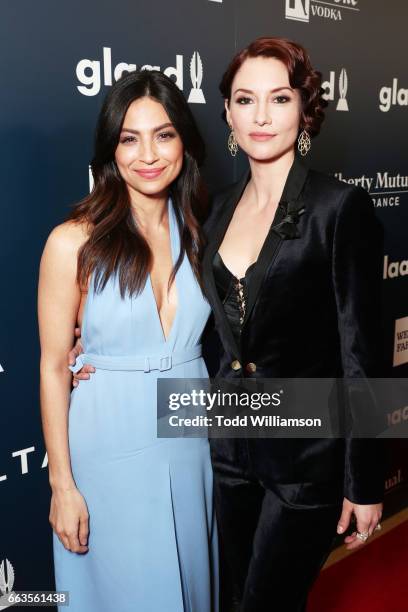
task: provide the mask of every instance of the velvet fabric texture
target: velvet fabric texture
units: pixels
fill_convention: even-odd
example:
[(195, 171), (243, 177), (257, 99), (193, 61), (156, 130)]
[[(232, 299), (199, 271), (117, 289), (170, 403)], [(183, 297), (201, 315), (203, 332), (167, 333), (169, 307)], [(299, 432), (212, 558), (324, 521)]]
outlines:
[[(312, 483), (277, 485), (268, 476), (268, 463), (261, 469), (258, 440), (237, 439), (224, 441), (214, 440), (212, 446), (212, 458), (214, 473), (215, 501), (221, 549), (221, 611), (226, 612), (231, 610), (243, 612), (302, 612), (306, 609), (307, 595), (330, 551), (336, 537), (336, 526), (341, 513), (343, 495), (335, 486), (330, 488), (330, 500), (327, 491), (321, 490), (325, 503), (312, 502), (308, 497), (308, 489), (313, 488), (313, 497), (316, 497), (316, 485)], [(235, 599), (236, 605), (230, 605)]]
[[(211, 214), (205, 226), (208, 243), (203, 263), (204, 288), (213, 311), (216, 331), (221, 342), (218, 377), (359, 378), (382, 376), (381, 285), (382, 281), (383, 233), (370, 197), (366, 191), (311, 169), (296, 155), (288, 176), (276, 214), (251, 275), (246, 312), (239, 343), (234, 333), (214, 279), (214, 259), (250, 176), (249, 169), (238, 182), (215, 196)], [(328, 554), (340, 515), (343, 496), (358, 504), (378, 503), (383, 500), (385, 470), (383, 446), (379, 440), (354, 438), (351, 431), (344, 439), (215, 439), (211, 441), (218, 517), (225, 554), (237, 584), (243, 611), (274, 609), (273, 599), (267, 604), (268, 583), (289, 588), (290, 580), (297, 581), (289, 607), (275, 608), (287, 611), (302, 610), (312, 581)], [(288, 558), (303, 560), (304, 573), (295, 572), (290, 579)], [(256, 371), (252, 373), (246, 364), (256, 363)], [(281, 528), (288, 538), (277, 537)]]

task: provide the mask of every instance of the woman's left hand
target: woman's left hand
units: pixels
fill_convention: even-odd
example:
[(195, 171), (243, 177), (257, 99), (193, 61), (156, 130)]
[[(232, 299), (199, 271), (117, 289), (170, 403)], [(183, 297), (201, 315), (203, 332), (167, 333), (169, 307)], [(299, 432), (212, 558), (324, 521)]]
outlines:
[(348, 550), (353, 550), (361, 546), (365, 543), (357, 535), (357, 533), (363, 534), (367, 533), (370, 537), (374, 530), (379, 523), (382, 515), (383, 503), (362, 505), (353, 503), (344, 497), (342, 513), (337, 526), (337, 533), (344, 533), (349, 526), (352, 515), (354, 513), (357, 525), (357, 530), (350, 535), (345, 537), (344, 541)]

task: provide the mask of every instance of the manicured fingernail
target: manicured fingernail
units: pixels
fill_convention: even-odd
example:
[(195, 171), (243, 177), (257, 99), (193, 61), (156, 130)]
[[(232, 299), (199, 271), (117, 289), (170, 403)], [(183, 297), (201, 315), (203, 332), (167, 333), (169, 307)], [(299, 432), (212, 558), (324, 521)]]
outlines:
[(338, 525), (337, 529), (337, 533), (339, 534), (343, 533), (344, 529), (341, 525)]

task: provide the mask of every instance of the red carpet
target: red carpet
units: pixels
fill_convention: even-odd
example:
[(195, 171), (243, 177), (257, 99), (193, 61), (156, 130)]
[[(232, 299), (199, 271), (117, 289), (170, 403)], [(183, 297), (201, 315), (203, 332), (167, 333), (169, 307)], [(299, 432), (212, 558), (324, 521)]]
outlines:
[(366, 547), (324, 569), (316, 582), (309, 598), (308, 612), (408, 612), (408, 520), (373, 541)]

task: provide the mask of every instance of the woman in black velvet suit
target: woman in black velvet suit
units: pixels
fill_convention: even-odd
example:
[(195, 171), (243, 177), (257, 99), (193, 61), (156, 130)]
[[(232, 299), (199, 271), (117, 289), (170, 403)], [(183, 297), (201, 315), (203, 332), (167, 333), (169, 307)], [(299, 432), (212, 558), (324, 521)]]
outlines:
[[(305, 49), (285, 39), (260, 38), (234, 58), (224, 76), (220, 87), (225, 100), (226, 118), (231, 129), (229, 146), (233, 155), (238, 145), (248, 155), (249, 169), (239, 181), (215, 197), (212, 212), (205, 226), (208, 242), (203, 264), (204, 283), (222, 346), (218, 376), (225, 378), (267, 377), (372, 377), (380, 375), (380, 304), (382, 236), (370, 196), (362, 188), (351, 186), (306, 167), (298, 153), (310, 148), (310, 137), (317, 134), (324, 116), (320, 74), (312, 69)], [(345, 541), (348, 548), (360, 547), (377, 526), (381, 516), (384, 482), (384, 467), (378, 441), (371, 439), (334, 438), (328, 439), (215, 439), (211, 441), (219, 529), (225, 556), (241, 612), (294, 612), (305, 610), (308, 591), (328, 555), (336, 534), (346, 531), (353, 513), (358, 527)]]

